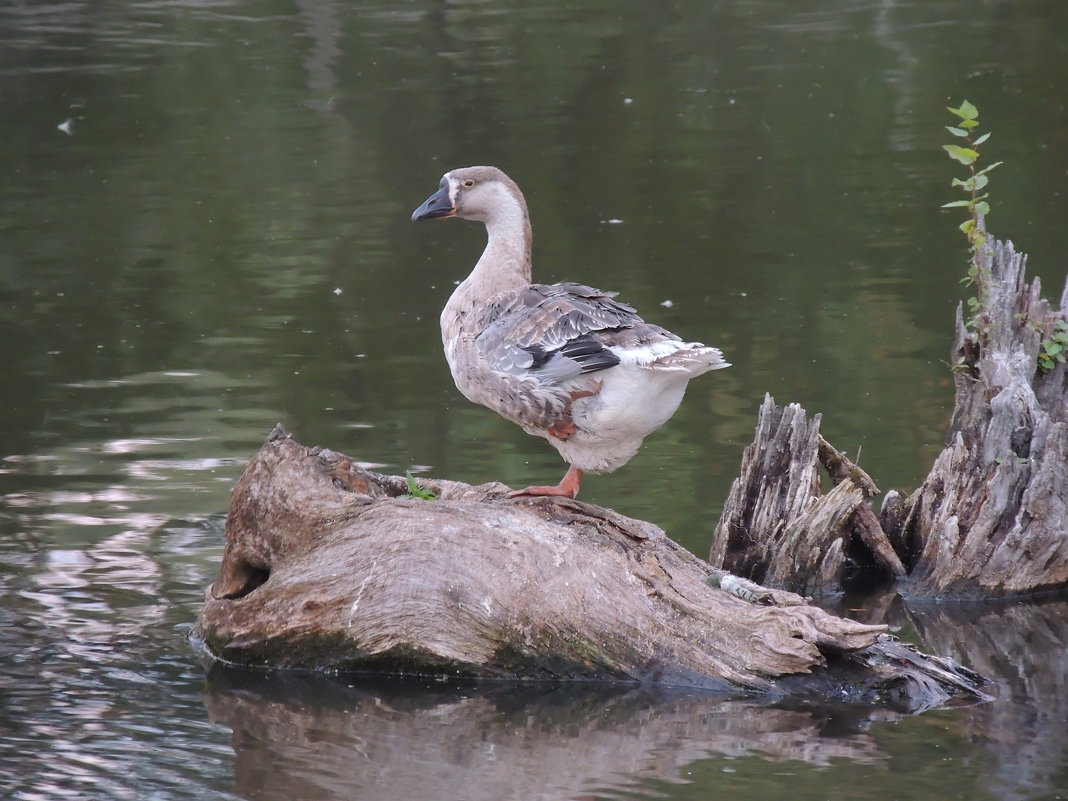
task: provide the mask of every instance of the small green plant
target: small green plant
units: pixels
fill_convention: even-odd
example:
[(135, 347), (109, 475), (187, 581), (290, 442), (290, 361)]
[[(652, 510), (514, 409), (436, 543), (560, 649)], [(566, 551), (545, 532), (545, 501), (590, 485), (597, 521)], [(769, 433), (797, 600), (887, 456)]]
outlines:
[(1050, 372), (1055, 366), (1057, 362), (1066, 363), (1065, 351), (1068, 347), (1068, 323), (1063, 320), (1057, 320), (1050, 336), (1042, 341), (1037, 361), (1039, 371), (1044, 374)]
[(437, 498), (437, 494), (428, 489), (420, 488), (417, 484), (415, 479), (410, 471), (406, 471), (406, 480), (408, 492), (400, 498), (407, 499), (434, 500)]
[(980, 170), (975, 169), (980, 158), (979, 147), (989, 139), (990, 133), (975, 136), (979, 123), (979, 110), (965, 99), (959, 108), (946, 107), (948, 111), (959, 119), (955, 126), (945, 126), (950, 133), (963, 140), (963, 144), (951, 144), (942, 146), (951, 158), (968, 167), (970, 173), (968, 179), (953, 178), (951, 185), (960, 188), (969, 195), (968, 199), (955, 201), (943, 204), (942, 208), (962, 207), (968, 209), (969, 219), (959, 226), (973, 248), (981, 247), (986, 238), (980, 221), (991, 211), (987, 200), (989, 193), (979, 194), (989, 183), (988, 173), (1004, 162), (996, 162)]
[(950, 186), (959, 187), (969, 198), (943, 204), (942, 208), (965, 208), (969, 218), (958, 226), (968, 240), (971, 247), (970, 269), (961, 283), (978, 285), (977, 295), (968, 299), (967, 303), (973, 317), (978, 313), (985, 277), (981, 275), (980, 252), (986, 237), (983, 219), (990, 212), (989, 193), (982, 193), (989, 183), (989, 173), (1004, 162), (995, 162), (982, 169), (976, 169), (980, 158), (979, 148), (990, 138), (990, 132), (978, 136), (979, 112), (975, 105), (966, 100), (957, 108), (947, 107), (948, 111), (958, 119), (955, 125), (944, 127), (953, 135), (963, 142), (959, 144), (947, 144), (942, 147), (951, 158), (967, 167), (970, 173), (966, 179), (954, 178)]

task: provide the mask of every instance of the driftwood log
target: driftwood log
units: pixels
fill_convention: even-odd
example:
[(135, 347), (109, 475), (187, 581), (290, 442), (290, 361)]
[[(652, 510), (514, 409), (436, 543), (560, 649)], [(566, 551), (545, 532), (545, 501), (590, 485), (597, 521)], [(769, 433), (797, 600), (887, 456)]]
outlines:
[(368, 473), (343, 454), (303, 446), (278, 429), (249, 463), (234, 490), (226, 528), (227, 541), (219, 576), (207, 592), (195, 635), (218, 660), (241, 665), (424, 674), (453, 677), (623, 681), (693, 686), (733, 693), (828, 696), (921, 709), (955, 700), (983, 698), (981, 678), (949, 661), (927, 657), (887, 636), (883, 625), (868, 625), (830, 615), (794, 594), (765, 588), (710, 566), (670, 540), (659, 528), (589, 504), (550, 498), (508, 500), (500, 483), (474, 487), (453, 482), (420, 480), (419, 487), (437, 493), (437, 500), (409, 498), (405, 479)]
[[(820, 415), (809, 418), (796, 404), (780, 409), (769, 396), (761, 409), (755, 440), (744, 452), (741, 473), (732, 488), (710, 550), (710, 563), (772, 587), (816, 595), (839, 594), (860, 576), (870, 584), (894, 583), (905, 597), (962, 599), (1025, 595), (1068, 588), (1068, 372), (1061, 361), (1046, 373), (1038, 369), (1042, 346), (1066, 319), (1068, 286), (1056, 311), (1041, 296), (1039, 280), (1025, 282), (1025, 257), (1015, 252), (1011, 243), (993, 242), (981, 252), (979, 309), (967, 327), (958, 305), (952, 359), (956, 390), (955, 405), (944, 448), (922, 486), (907, 497), (890, 491), (877, 519), (869, 500), (879, 492), (869, 477), (819, 436)], [(821, 490), (820, 464), (834, 486), (826, 495)]]

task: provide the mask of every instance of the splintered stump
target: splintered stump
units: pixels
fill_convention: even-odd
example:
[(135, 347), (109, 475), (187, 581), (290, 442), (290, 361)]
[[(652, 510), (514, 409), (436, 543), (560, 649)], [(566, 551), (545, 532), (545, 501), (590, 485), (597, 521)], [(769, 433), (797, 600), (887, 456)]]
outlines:
[[(859, 564), (886, 577), (901, 577), (906, 570), (867, 502), (878, 490), (869, 476), (820, 436), (820, 414), (809, 419), (803, 409), (795, 404), (779, 408), (769, 394), (760, 409), (754, 442), (744, 450), (740, 476), (734, 481), (714, 536), (709, 558), (711, 564), (763, 584), (814, 596), (827, 596), (841, 593), (851, 571)], [(821, 464), (835, 486), (825, 494), (821, 491)]]
[[(851, 579), (861, 576), (870, 584), (892, 584), (906, 597), (977, 599), (1068, 589), (1068, 373), (1053, 334), (1065, 328), (1068, 288), (1057, 311), (1040, 297), (1040, 281), (1024, 282), (1024, 257), (1000, 241), (982, 250), (980, 303), (975, 319), (966, 327), (958, 306), (953, 359), (957, 398), (945, 445), (922, 486), (907, 498), (890, 491), (878, 519), (870, 508), (870, 499), (879, 492), (868, 475), (819, 436), (820, 415), (809, 416), (796, 404), (780, 407), (768, 396), (761, 409), (754, 440), (743, 455), (741, 474), (734, 482), (713, 540), (709, 560), (714, 565), (769, 586), (812, 595), (834, 595), (846, 590)], [(1038, 369), (1043, 348), (1053, 369)], [(820, 464), (832, 488), (824, 492)]]
[(713, 568), (674, 543), (658, 527), (577, 501), (547, 498), (506, 500), (503, 485), (470, 486), (448, 481), (420, 481), (420, 487), (438, 493), (435, 500), (410, 499), (404, 479), (371, 474), (340, 453), (304, 447), (278, 429), (253, 458), (234, 489), (226, 531), (227, 542), (219, 575), (207, 592), (196, 635), (216, 658), (230, 663), (286, 668), (423, 674), (450, 677), (654, 682), (739, 692), (821, 696), (890, 703), (915, 711), (957, 699), (981, 699), (980, 678), (949, 661), (924, 656), (884, 634), (885, 628), (834, 617), (790, 593), (770, 590)]

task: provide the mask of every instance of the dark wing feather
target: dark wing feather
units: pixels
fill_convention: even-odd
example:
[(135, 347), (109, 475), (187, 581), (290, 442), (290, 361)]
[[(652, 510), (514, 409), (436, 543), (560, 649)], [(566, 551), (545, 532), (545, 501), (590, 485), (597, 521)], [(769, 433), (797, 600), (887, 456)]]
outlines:
[(518, 376), (530, 376), (546, 383), (559, 383), (582, 374), (607, 369), (619, 363), (619, 358), (605, 346), (609, 343), (603, 333), (648, 326), (632, 307), (613, 299), (611, 294), (577, 283), (562, 283), (553, 285), (532, 285), (510, 296), (503, 298), (488, 311), (483, 330), (476, 340), (477, 348), (494, 370)]

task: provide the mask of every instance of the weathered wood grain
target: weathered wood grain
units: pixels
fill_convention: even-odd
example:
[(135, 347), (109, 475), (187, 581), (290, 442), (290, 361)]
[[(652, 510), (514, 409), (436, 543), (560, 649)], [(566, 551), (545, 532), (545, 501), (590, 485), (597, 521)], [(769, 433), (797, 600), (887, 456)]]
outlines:
[[(813, 596), (833, 595), (842, 592), (848, 557), (866, 549), (865, 559), (892, 577), (903, 575), (905, 569), (868, 505), (869, 498), (879, 491), (868, 475), (820, 436), (821, 415), (808, 416), (796, 403), (781, 407), (767, 395), (759, 412), (754, 441), (744, 450), (739, 478), (734, 481), (714, 536), (709, 558), (711, 564), (769, 586)], [(820, 464), (824, 465), (833, 488), (824, 495), (821, 486)]]
[(407, 673), (483, 678), (614, 680), (696, 686), (736, 693), (852, 693), (871, 702), (903, 695), (918, 708), (960, 697), (982, 697), (977, 678), (964, 674), (945, 682), (941, 667), (917, 654), (917, 665), (900, 661), (901, 645), (886, 637), (884, 628), (835, 617), (793, 595), (741, 581), (693, 556), (653, 525), (578, 501), (544, 498), (507, 500), (503, 485), (469, 486), (447, 481), (420, 481), (440, 496), (432, 501), (403, 498), (405, 480), (368, 473), (342, 454), (303, 446), (278, 430), (250, 462), (234, 490), (220, 575), (207, 593), (196, 633), (213, 656), (230, 663), (276, 667)]

